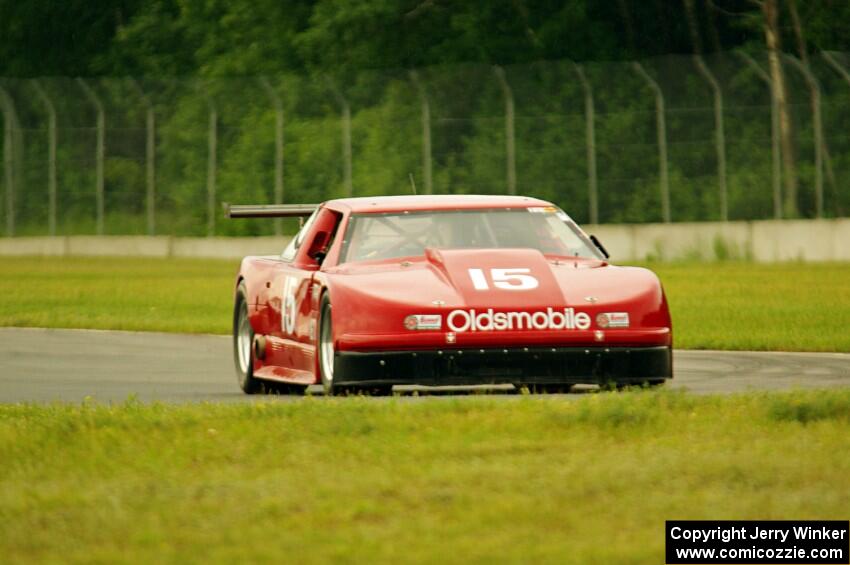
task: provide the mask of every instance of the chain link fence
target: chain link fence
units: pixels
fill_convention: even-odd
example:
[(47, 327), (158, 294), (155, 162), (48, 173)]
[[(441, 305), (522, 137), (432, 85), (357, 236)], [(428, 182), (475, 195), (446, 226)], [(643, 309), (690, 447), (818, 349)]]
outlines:
[(244, 77), (223, 79), (79, 78), (0, 79), (2, 142), (0, 228), (6, 236), (100, 234), (254, 235), (290, 232), (295, 227), (283, 221), (224, 222), (220, 203), (310, 203), (334, 197), (411, 193), (414, 184), (418, 193), (467, 193), (526, 194), (555, 201), (579, 221), (599, 223), (725, 220), (844, 216), (850, 208), (850, 55), (839, 53), (818, 53), (807, 66), (787, 55), (782, 61), (789, 94), (798, 194), (789, 195), (782, 176), (777, 109), (772, 99), (766, 55), (735, 52), (704, 57), (669, 56), (638, 62), (576, 64), (558, 61), (503, 67), (472, 65), (391, 71), (365, 71), (342, 75)]

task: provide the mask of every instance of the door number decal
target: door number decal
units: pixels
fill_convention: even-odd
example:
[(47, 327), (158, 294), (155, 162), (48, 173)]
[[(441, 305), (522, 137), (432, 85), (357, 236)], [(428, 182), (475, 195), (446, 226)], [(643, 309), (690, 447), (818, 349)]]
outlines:
[(296, 304), (295, 293), (297, 289), (298, 280), (294, 277), (288, 276), (284, 280), (283, 298), (281, 316), (281, 328), (284, 333), (289, 334), (293, 334), (296, 326)]

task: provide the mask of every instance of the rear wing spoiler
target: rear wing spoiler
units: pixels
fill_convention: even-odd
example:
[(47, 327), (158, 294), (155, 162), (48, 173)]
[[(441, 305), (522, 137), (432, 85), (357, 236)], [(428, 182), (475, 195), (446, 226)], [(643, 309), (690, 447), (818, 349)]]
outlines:
[(305, 217), (309, 216), (320, 206), (316, 204), (284, 204), (262, 205), (236, 205), (224, 204), (226, 216), (230, 218), (266, 218)]

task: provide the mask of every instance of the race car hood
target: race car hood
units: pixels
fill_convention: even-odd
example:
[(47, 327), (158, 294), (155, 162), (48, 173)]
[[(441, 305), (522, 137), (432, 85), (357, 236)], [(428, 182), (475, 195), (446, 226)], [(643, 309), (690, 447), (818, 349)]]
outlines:
[(669, 327), (670, 322), (664, 295), (657, 277), (646, 269), (611, 266), (605, 261), (585, 259), (552, 259), (533, 249), (427, 249), (424, 257), (346, 264), (326, 270), (328, 290), (332, 301), (335, 333), (353, 333), (374, 334), (403, 331), (405, 318), (410, 315), (441, 314), (445, 320), (447, 315), (456, 309), (502, 312), (539, 312), (551, 309), (561, 312), (571, 308), (573, 313), (585, 313), (594, 323), (597, 312), (629, 312), (633, 327)]

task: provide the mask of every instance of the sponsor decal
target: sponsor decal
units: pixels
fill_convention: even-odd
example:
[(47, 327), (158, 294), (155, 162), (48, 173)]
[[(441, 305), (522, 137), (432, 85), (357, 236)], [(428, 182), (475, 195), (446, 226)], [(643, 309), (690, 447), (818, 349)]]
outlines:
[(404, 321), (405, 328), (409, 330), (440, 330), (442, 327), (442, 315), (438, 314), (418, 314), (407, 316)]
[(629, 314), (625, 312), (610, 312), (598, 314), (596, 318), (597, 326), (604, 328), (628, 328), (630, 324)]
[(584, 312), (577, 312), (572, 308), (565, 308), (558, 310), (549, 307), (546, 311), (526, 312), (495, 312), (492, 308), (485, 311), (479, 312), (474, 309), (457, 309), (450, 312), (447, 317), (447, 325), (449, 330), (458, 333), (470, 331), (500, 331), (523, 330), (586, 330), (590, 328), (591, 320), (590, 316)]

